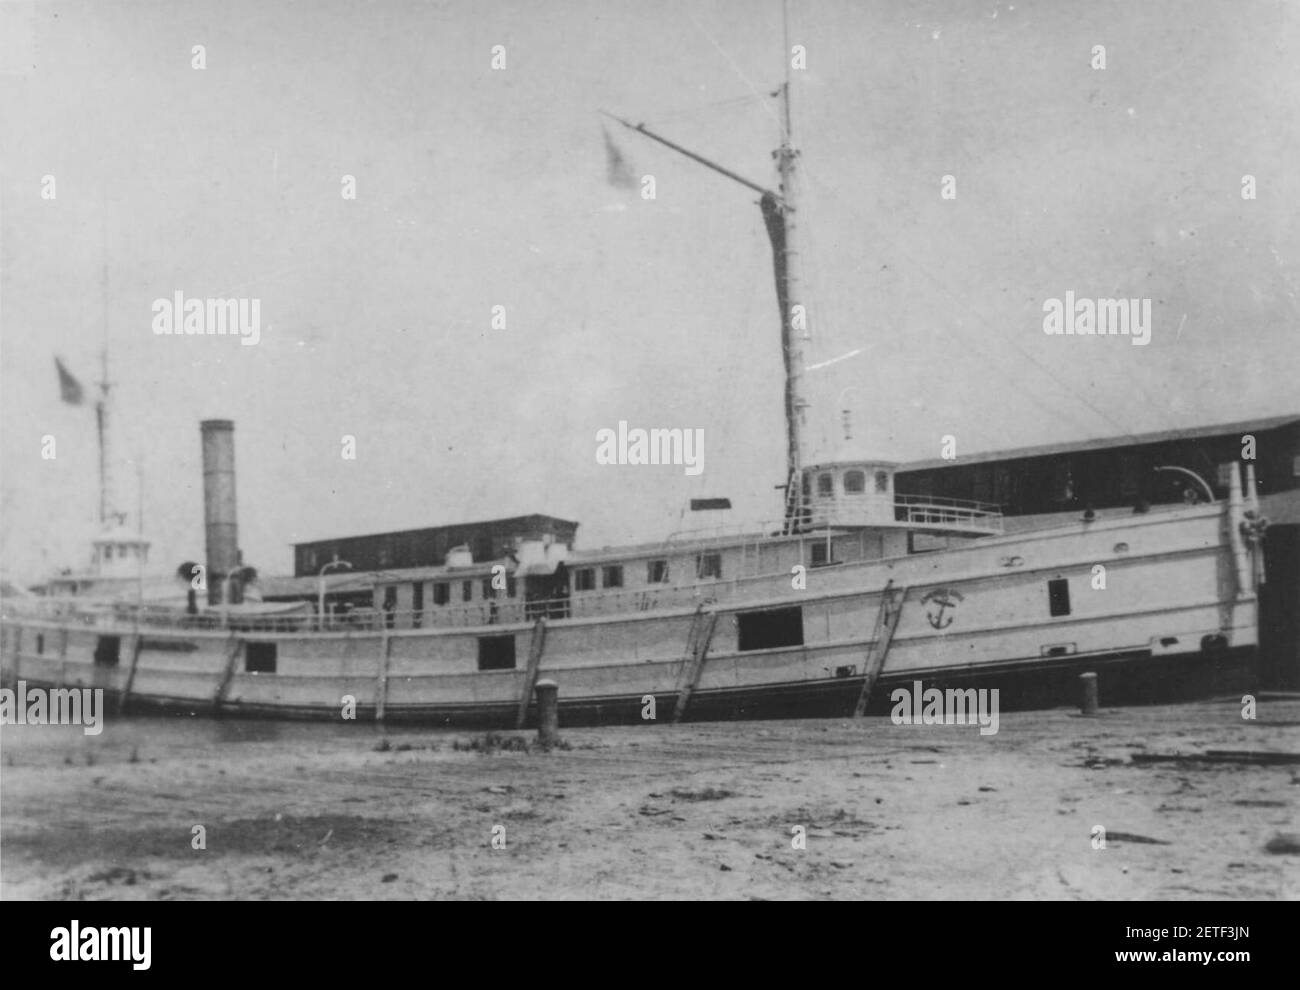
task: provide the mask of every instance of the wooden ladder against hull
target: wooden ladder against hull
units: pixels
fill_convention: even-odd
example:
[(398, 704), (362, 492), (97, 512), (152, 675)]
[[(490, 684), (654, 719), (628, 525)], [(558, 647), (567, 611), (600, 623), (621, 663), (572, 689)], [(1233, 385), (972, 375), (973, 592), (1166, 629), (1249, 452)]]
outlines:
[(899, 589), (893, 589), (893, 579), (889, 580), (882, 592), (881, 603), (865, 665), (865, 678), (854, 711), (854, 717), (864, 717), (875, 684), (884, 666), (901, 613), (902, 605), (908, 590), (906, 586)]
[(386, 622), (382, 630), (381, 644), (376, 687), (375, 720), (381, 723), (385, 720), (388, 694), (389, 667), (391, 655), (392, 639)]
[(683, 718), (690, 700), (699, 683), (718, 618), (717, 612), (705, 606), (712, 603), (701, 602), (694, 615), (688, 638), (685, 662), (676, 690), (677, 698), (672, 721), (677, 724)]
[(533, 628), (525, 677), (517, 713), (516, 729), (524, 728), (528, 709), (540, 671), (540, 662), (545, 648), (546, 628), (546, 616), (538, 615)]
[(134, 636), (131, 661), (124, 686), (118, 698), (117, 712), (120, 716), (125, 712), (133, 686), (137, 670), (144, 637), (142, 633), (137, 632)]
[(214, 710), (219, 712), (225, 700), (225, 696), (233, 678), (235, 664), (242, 647), (242, 641), (233, 636), (226, 660), (224, 671), (214, 696)]

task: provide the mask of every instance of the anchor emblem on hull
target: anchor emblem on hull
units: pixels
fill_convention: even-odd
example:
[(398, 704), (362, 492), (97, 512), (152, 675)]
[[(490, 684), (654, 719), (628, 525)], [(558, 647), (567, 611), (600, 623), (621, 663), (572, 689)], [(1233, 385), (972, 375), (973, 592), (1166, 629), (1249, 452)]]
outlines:
[(922, 599), (922, 603), (925, 608), (927, 619), (934, 629), (944, 629), (952, 624), (954, 616), (950, 610), (955, 611), (956, 605), (963, 600), (963, 595), (959, 592), (945, 587), (928, 592)]

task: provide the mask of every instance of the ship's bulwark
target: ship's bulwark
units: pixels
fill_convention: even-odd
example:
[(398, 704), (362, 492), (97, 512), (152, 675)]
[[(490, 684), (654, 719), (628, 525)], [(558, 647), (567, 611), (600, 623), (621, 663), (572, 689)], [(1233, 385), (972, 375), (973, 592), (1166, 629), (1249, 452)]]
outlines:
[[(1063, 527), (1051, 531), (978, 540), (961, 550), (867, 561), (810, 572), (807, 592), (792, 594), (790, 576), (778, 573), (733, 587), (733, 595), (706, 606), (717, 614), (686, 715), (690, 719), (820, 716), (848, 717), (860, 691), (886, 585), (905, 590), (899, 623), (869, 710), (888, 713), (892, 689), (901, 686), (998, 688), (1003, 709), (1074, 704), (1079, 672), (1100, 673), (1103, 705), (1252, 691), (1258, 612), (1253, 591), (1235, 588), (1241, 569), (1226, 535), (1229, 513), (1210, 505)], [(141, 638), (130, 628), (8, 620), (3, 628), (3, 667), (6, 677), (38, 684), (129, 690), (128, 708), (340, 719), (350, 707), (359, 719), (374, 718), (381, 703), (387, 720), (454, 725), (512, 725), (531, 673), (523, 665), (534, 629), (528, 625), (308, 634), (145, 629)], [(696, 610), (682, 608), (554, 620), (547, 628), (539, 673), (558, 682), (565, 722), (642, 722), (652, 702), (656, 722), (670, 722), (678, 694), (690, 679), (691, 646), (698, 631)], [(1104, 589), (1094, 581), (1096, 563), (1107, 567)]]

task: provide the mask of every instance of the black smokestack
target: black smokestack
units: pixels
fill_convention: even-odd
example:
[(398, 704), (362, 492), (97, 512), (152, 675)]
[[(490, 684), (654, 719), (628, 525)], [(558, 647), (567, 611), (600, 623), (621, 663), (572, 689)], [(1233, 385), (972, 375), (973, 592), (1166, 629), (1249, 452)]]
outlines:
[[(210, 604), (221, 604), (224, 580), (241, 566), (238, 543), (233, 433), (235, 424), (228, 420), (208, 420), (201, 423), (204, 494), (204, 506), (208, 594)], [(230, 582), (229, 601), (236, 602), (242, 601), (242, 591), (236, 578)]]

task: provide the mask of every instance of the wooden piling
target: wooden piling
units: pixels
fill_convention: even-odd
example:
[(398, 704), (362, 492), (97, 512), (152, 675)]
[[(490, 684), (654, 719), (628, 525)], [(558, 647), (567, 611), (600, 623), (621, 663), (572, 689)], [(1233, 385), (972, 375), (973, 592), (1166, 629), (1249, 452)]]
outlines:
[(538, 742), (541, 746), (550, 748), (559, 741), (558, 694), (558, 683), (549, 679), (543, 679), (536, 682), (535, 688), (538, 708)]
[(1094, 671), (1079, 675), (1079, 679), (1081, 691), (1081, 714), (1087, 716), (1097, 716), (1099, 707), (1098, 676)]

